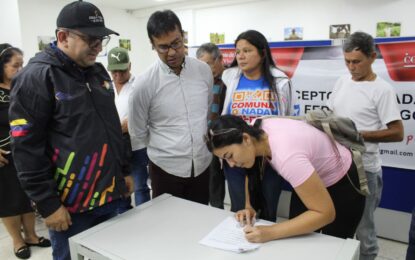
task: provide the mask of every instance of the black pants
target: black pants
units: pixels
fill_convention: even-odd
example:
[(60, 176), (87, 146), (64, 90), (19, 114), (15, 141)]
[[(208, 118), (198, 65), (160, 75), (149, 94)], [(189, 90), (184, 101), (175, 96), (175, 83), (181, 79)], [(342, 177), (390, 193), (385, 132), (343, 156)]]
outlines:
[[(355, 165), (353, 162), (348, 172), (340, 181), (329, 187), (327, 189), (333, 201), (336, 213), (336, 217), (334, 221), (316, 232), (321, 232), (325, 234), (342, 238), (353, 238), (354, 234), (362, 216), (365, 204), (365, 197), (357, 192), (350, 182), (348, 177), (348, 175), (356, 188), (360, 188), (359, 184), (357, 170)], [(291, 219), (308, 210), (295, 192), (292, 192), (289, 218)]]
[(209, 201), (211, 206), (219, 208), (224, 209), (225, 187), (225, 177), (223, 169), (221, 167), (220, 162), (218, 157), (214, 156), (213, 155), (212, 161), (209, 167), (210, 174), (209, 193)]
[(152, 192), (152, 199), (162, 194), (167, 193), (177, 197), (207, 205), (209, 201), (209, 167), (201, 174), (196, 177), (190, 177), (186, 178), (180, 177), (175, 176), (166, 172), (156, 165), (153, 162), (149, 161), (149, 171), (151, 180)]

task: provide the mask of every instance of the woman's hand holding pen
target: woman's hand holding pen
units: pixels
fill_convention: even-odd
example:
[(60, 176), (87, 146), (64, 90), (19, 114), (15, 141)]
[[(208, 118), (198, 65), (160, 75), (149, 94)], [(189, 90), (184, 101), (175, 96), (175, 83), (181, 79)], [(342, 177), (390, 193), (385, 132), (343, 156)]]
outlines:
[(274, 238), (270, 237), (271, 226), (262, 226), (264, 225), (255, 226), (247, 225), (244, 229), (246, 239), (250, 242), (255, 243), (263, 243), (269, 241), (273, 239)]
[(247, 208), (236, 212), (235, 217), (242, 227), (244, 227), (243, 231), (245, 232), (245, 236), (248, 241), (254, 243), (261, 243), (266, 242), (272, 240), (272, 226), (254, 226), (256, 218), (256, 211), (252, 208)]
[(246, 225), (252, 226), (255, 224), (256, 212), (253, 208), (245, 208), (247, 209), (240, 210), (236, 212), (235, 217), (242, 227)]

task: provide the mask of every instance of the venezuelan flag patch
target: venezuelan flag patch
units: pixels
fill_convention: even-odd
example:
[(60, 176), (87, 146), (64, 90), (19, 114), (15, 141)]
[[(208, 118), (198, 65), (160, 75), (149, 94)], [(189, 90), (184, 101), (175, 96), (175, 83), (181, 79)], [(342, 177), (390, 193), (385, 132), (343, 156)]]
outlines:
[(26, 136), (29, 132), (31, 125), (26, 119), (16, 119), (10, 122), (11, 132), (11, 136), (14, 137), (19, 137)]

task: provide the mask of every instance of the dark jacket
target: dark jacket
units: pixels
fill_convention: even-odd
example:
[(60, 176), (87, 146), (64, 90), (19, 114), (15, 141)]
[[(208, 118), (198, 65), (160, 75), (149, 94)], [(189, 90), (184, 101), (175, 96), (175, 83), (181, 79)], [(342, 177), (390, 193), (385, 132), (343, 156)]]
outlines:
[(97, 63), (87, 69), (81, 69), (56, 47), (52, 45), (44, 51), (38, 53), (16, 77), (12, 83), (11, 100), (9, 112), (12, 141), (12, 148), (19, 179), (29, 198), (33, 200), (42, 216), (47, 217), (58, 209), (62, 204), (72, 213), (87, 211), (119, 198), (126, 192), (124, 176), (129, 174), (125, 167), (124, 149), (120, 122), (114, 102), (114, 92), (110, 77), (102, 65)]

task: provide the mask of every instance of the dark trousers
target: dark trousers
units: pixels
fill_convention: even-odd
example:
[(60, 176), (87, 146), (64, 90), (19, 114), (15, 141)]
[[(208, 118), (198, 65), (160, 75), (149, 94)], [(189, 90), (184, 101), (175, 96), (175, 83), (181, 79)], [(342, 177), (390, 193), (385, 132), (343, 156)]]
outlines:
[(49, 230), (50, 240), (51, 238), (53, 260), (70, 260), (69, 238), (88, 229), (105, 221), (117, 215), (117, 212), (120, 206), (121, 200), (116, 200), (114, 201), (94, 209), (90, 211), (75, 214), (71, 214), (71, 218), (72, 224), (67, 231), (57, 231)]
[(415, 260), (415, 207), (412, 213), (412, 219), (409, 232), (409, 240), (408, 247), (407, 251), (406, 260)]
[[(336, 217), (334, 221), (321, 229), (316, 231), (317, 232), (342, 238), (353, 238), (358, 225), (362, 216), (365, 204), (365, 197), (357, 192), (350, 182), (348, 176), (357, 188), (359, 188), (359, 184), (357, 170), (355, 165), (353, 162), (348, 172), (340, 181), (329, 187), (327, 189), (333, 201), (336, 213)], [(293, 190), (291, 198), (289, 219), (291, 219), (308, 210), (294, 191)]]
[(184, 178), (175, 176), (166, 172), (152, 162), (150, 160), (149, 167), (150, 171), (150, 176), (152, 183), (152, 199), (162, 194), (167, 193), (177, 197), (207, 205), (209, 201), (209, 167), (202, 173), (196, 177), (192, 177)]
[(223, 169), (221, 169), (220, 161), (218, 157), (214, 156), (213, 155), (212, 161), (209, 167), (210, 174), (209, 179), (209, 201), (211, 206), (218, 208), (224, 209), (225, 187), (225, 178)]

